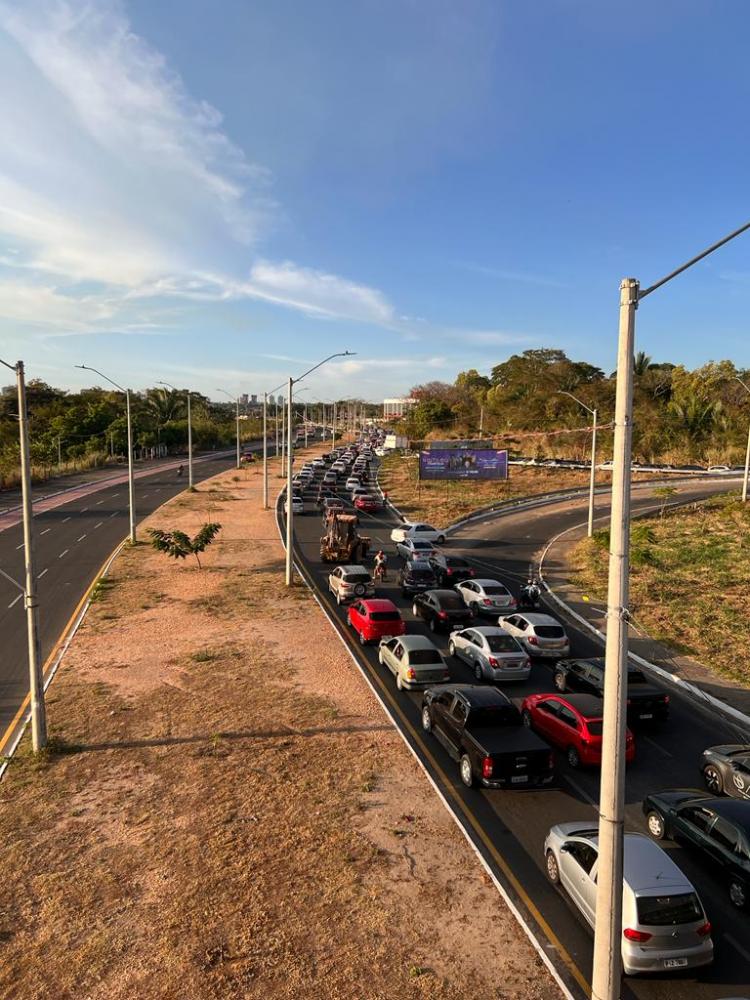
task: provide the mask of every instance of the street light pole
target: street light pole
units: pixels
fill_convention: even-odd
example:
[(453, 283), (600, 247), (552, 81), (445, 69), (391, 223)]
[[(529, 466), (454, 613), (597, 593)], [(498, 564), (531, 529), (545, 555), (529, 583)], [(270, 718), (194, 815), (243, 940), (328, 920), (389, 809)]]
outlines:
[(125, 394), (126, 402), (126, 412), (128, 455), (128, 481), (129, 503), (130, 538), (131, 545), (136, 545), (136, 520), (133, 459), (133, 446), (130, 389), (122, 387), (95, 368), (81, 364), (74, 367), (93, 372)]
[[(189, 489), (193, 489), (193, 459), (192, 436), (191, 403), (191, 390), (186, 389), (187, 405), (188, 441), (188, 481)], [(165, 381), (158, 381), (158, 384), (167, 386), (175, 392), (180, 392), (172, 384)]]
[[(268, 392), (264, 392), (263, 427), (263, 509), (269, 509), (268, 494), (269, 494), (268, 485), (268, 457), (267, 434), (267, 410), (268, 396), (273, 403), (275, 399), (273, 394), (281, 388), (284, 382)], [(275, 422), (276, 442), (276, 458), (279, 454), (278, 402), (275, 402), (275, 408), (276, 418)]]
[(596, 441), (598, 412), (596, 408), (591, 408), (584, 403), (569, 391), (559, 390), (560, 394), (567, 395), (580, 405), (585, 410), (592, 415), (593, 423), (592, 429), (591, 462), (589, 496), (588, 525), (587, 537), (593, 537), (594, 513), (595, 479), (596, 461)]
[(337, 405), (334, 399), (332, 409), (332, 441), (331, 450), (335, 450), (336, 432), (337, 410)]
[[(742, 496), (743, 503), (747, 502), (748, 488), (748, 480), (750, 472), (750, 426), (748, 432), (748, 438), (746, 450), (745, 464), (743, 481)], [(737, 380), (745, 389), (750, 394), (750, 387), (738, 376), (734, 376)]]
[(30, 690), (30, 706), (32, 729), (32, 746), (35, 753), (44, 749), (47, 744), (47, 733), (38, 613), (38, 600), (36, 588), (35, 554), (31, 489), (31, 469), (24, 364), (19, 360), (14, 366), (2, 361), (5, 366), (15, 371), (16, 376), (19, 414), (19, 427), (25, 574), (24, 603), (26, 613)]
[(241, 467), (240, 425), (240, 414), (239, 410), (240, 404), (239, 396), (235, 397), (226, 390), (220, 388), (216, 390), (225, 394), (236, 403), (236, 467), (239, 471)]
[(603, 697), (603, 737), (599, 814), (599, 845), (592, 992), (592, 1000), (617, 1000), (620, 995), (622, 920), (622, 887), (624, 832), (624, 796), (628, 637), (628, 591), (633, 381), (635, 310), (642, 299), (750, 228), (748, 222), (644, 290), (633, 277), (621, 282), (611, 515), (604, 688)]

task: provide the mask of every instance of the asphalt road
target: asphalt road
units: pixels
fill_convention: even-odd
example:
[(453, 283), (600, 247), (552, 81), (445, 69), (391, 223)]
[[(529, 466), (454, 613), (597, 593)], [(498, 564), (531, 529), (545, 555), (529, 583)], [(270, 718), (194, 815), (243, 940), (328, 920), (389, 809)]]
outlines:
[[(82, 496), (77, 489), (69, 501), (59, 496), (60, 505), (35, 514), (35, 548), (38, 579), (40, 635), (43, 661), (47, 658), (86, 590), (108, 557), (129, 532), (128, 482), (107, 486), (96, 481), (102, 476), (95, 475), (90, 486), (93, 492)], [(4, 578), (0, 579), (0, 756), (13, 735), (9, 728), (29, 690), (26, 621), (21, 593)], [(146, 517), (167, 500), (187, 487), (187, 469), (179, 479), (174, 468), (160, 468), (135, 480), (136, 511), (139, 520)], [(21, 583), (24, 575), (22, 526), (19, 522), (0, 532), (0, 568)], [(234, 453), (225, 453), (193, 464), (195, 484), (234, 466)], [(43, 496), (55, 491), (46, 489)]]
[[(577, 912), (545, 878), (541, 845), (551, 825), (568, 820), (593, 821), (597, 815), (598, 771), (571, 769), (561, 754), (557, 754), (558, 787), (546, 790), (467, 790), (460, 782), (457, 767), (437, 741), (420, 730), (420, 693), (396, 691), (393, 675), (378, 664), (376, 647), (361, 648), (345, 625), (346, 608), (339, 609), (326, 590), (329, 567), (322, 564), (319, 556), (320, 516), (313, 514), (295, 518), (296, 551), (328, 611), (413, 748), (460, 817), (475, 844), (545, 945), (545, 950), (575, 994), (585, 995), (592, 962), (592, 935)], [(711, 968), (681, 975), (638, 977), (624, 981), (623, 996), (649, 1000), (716, 1000), (750, 995), (750, 917), (732, 908), (720, 873), (712, 872), (686, 850), (666, 844), (671, 854), (697, 887), (714, 929), (715, 961)], [(700, 787), (699, 756), (707, 746), (737, 738), (723, 721), (697, 709), (683, 697), (672, 695), (670, 720), (665, 724), (636, 730), (637, 756), (626, 777), (627, 829), (646, 832), (640, 805), (645, 793), (666, 787)], [(585, 520), (585, 499), (472, 523), (457, 532), (447, 542), (449, 549), (474, 561), (481, 574), (503, 580), (517, 595), (530, 565), (548, 540), (564, 529)], [(393, 599), (408, 624), (408, 632), (428, 633), (421, 620), (416, 620), (394, 584), (399, 561), (389, 537), (395, 518), (387, 513), (377, 516), (362, 515), (362, 532), (372, 535), (374, 547), (384, 547), (389, 554), (389, 582), (378, 587), (378, 594)], [(553, 690), (551, 667), (535, 663), (528, 683), (507, 685), (509, 696), (521, 698), (528, 693)], [(601, 655), (601, 644), (568, 623), (573, 655)], [(730, 488), (728, 483), (702, 483), (681, 487), (680, 500), (696, 499)], [(472, 672), (462, 661), (448, 659), (453, 680), (474, 683)], [(633, 498), (634, 511), (654, 505), (650, 490), (636, 491)], [(607, 517), (610, 509), (605, 498), (599, 498), (597, 515)], [(437, 642), (447, 657), (447, 636), (442, 635)]]

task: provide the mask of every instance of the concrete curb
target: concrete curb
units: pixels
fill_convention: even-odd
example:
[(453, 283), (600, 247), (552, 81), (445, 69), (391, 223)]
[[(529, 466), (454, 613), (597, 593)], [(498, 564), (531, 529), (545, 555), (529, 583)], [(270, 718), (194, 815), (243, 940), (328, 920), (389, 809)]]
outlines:
[[(314, 586), (297, 561), (293, 560), (295, 569), (311, 594), (349, 657), (357, 669), (388, 719), (432, 787), (437, 796), (482, 866), (554, 980), (566, 1000), (577, 1000), (569, 989), (554, 966), (543, 945), (537, 938), (512, 899), (497, 877), (439, 787), (429, 772), (393, 716), (364, 669), (344, 639), (335, 620), (331, 616), (318, 595)], [(276, 523), (282, 547), (286, 553), (285, 534), (281, 525), (281, 514), (280, 505), (283, 494), (282, 490), (277, 496), (275, 507)]]

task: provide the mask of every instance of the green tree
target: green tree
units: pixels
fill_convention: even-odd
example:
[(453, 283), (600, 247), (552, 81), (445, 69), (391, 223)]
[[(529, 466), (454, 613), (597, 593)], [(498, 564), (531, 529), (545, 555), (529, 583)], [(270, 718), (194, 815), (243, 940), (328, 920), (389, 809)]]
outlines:
[(213, 541), (221, 529), (221, 524), (214, 522), (206, 522), (192, 539), (184, 532), (177, 529), (167, 531), (157, 528), (147, 530), (151, 538), (152, 547), (175, 559), (184, 559), (189, 555), (194, 555), (200, 569), (202, 568), (199, 556)]

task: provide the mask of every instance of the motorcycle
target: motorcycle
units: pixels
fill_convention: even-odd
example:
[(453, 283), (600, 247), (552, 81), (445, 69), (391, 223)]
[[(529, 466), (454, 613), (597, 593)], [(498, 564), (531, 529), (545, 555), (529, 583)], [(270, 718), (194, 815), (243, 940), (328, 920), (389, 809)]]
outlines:
[(541, 600), (541, 590), (535, 579), (530, 579), (521, 590), (520, 595), (519, 607), (528, 610), (538, 610)]

